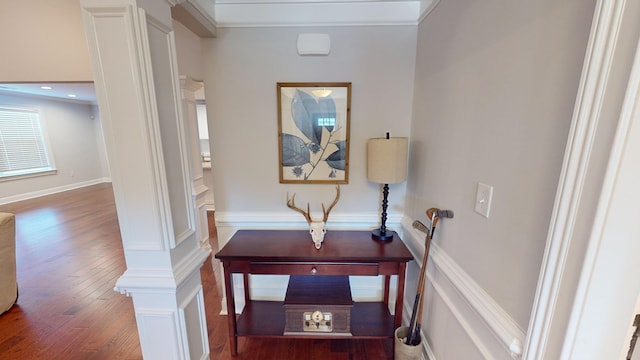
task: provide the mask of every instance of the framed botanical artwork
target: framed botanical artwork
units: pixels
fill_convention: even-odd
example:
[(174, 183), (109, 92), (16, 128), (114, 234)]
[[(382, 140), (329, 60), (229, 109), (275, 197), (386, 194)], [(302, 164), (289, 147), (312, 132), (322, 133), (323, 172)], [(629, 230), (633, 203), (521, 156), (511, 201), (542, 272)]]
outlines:
[(344, 184), (348, 182), (351, 83), (277, 83), (278, 113), (279, 173), (280, 183), (325, 183)]

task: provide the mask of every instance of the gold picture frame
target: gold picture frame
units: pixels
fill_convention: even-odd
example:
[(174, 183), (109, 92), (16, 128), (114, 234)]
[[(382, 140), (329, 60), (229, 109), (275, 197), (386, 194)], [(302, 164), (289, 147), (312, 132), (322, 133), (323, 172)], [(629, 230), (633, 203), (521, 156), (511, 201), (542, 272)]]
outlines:
[(321, 183), (340, 184), (348, 184), (351, 82), (301, 83), (279, 83), (277, 85), (279, 165), (279, 183), (300, 183), (317, 184)]

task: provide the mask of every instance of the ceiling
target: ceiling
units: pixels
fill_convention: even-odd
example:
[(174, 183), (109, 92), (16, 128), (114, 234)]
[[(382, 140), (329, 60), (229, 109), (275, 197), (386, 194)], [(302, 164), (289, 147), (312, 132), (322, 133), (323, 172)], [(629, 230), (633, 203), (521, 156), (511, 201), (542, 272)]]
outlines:
[[(33, 97), (55, 98), (61, 100), (72, 102), (81, 103), (97, 104), (97, 101), (93, 82), (71, 83), (58, 83), (0, 83), (0, 94), (13, 94), (17, 93)], [(43, 87), (49, 87), (52, 89), (43, 89)], [(69, 97), (70, 94), (76, 97)]]
[(422, 18), (437, 4), (440, 0), (214, 0), (183, 0), (201, 9), (214, 19), (217, 27), (284, 26), (356, 26), (379, 25), (417, 25)]

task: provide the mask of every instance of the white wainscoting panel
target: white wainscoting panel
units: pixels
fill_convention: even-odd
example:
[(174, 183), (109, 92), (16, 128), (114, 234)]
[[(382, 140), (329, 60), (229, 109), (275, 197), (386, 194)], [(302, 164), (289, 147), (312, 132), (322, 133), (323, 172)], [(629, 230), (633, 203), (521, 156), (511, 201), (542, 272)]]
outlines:
[[(521, 357), (526, 334), (508, 314), (456, 263), (435, 242), (431, 242), (427, 271), (427, 292), (432, 291), (426, 297), (425, 310), (426, 322), (432, 321), (430, 309), (444, 305), (448, 311), (450, 320), (455, 320), (464, 332), (463, 336), (471, 341), (477, 350), (477, 354), (469, 354), (474, 358), (499, 359), (517, 359)], [(404, 233), (403, 239), (412, 252), (417, 263), (420, 264), (424, 250), (424, 234), (412, 228), (410, 219), (403, 219)], [(434, 355), (431, 349), (446, 346), (442, 344), (425, 344), (425, 349), (430, 360), (434, 360)], [(412, 307), (413, 296), (405, 296), (405, 306)], [(438, 324), (432, 324), (428, 326), (423, 323), (423, 337), (425, 328), (437, 329)], [(461, 339), (451, 339), (449, 345), (454, 346)], [(408, 286), (408, 294), (415, 290)], [(445, 316), (438, 313), (438, 317)], [(454, 326), (448, 326), (449, 330)]]
[[(138, 326), (142, 329), (138, 332), (141, 336), (148, 337), (140, 340), (144, 355), (156, 359), (182, 359), (182, 349), (178, 347), (181, 343), (179, 338), (178, 327), (178, 318), (176, 312), (170, 309), (163, 311), (157, 309), (145, 311), (136, 309), (136, 319)], [(154, 344), (163, 344), (163, 346), (150, 346)]]
[(189, 359), (209, 359), (210, 353), (208, 338), (207, 325), (201, 321), (200, 314), (205, 314), (203, 288), (200, 286), (197, 292), (192, 295), (187, 303), (179, 307), (180, 317), (185, 320), (182, 325), (185, 332), (184, 335), (189, 345)]

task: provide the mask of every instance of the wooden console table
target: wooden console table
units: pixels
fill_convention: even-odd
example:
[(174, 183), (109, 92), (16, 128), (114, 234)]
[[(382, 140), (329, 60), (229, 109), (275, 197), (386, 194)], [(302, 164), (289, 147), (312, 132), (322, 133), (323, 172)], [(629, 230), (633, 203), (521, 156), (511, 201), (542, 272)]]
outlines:
[[(348, 275), (371, 276), (384, 275), (385, 282), (383, 302), (356, 302), (353, 306), (351, 316), (351, 338), (393, 338), (394, 329), (401, 325), (406, 263), (414, 258), (397, 235), (390, 241), (379, 241), (371, 239), (371, 233), (367, 231), (327, 231), (322, 248), (316, 251), (307, 230), (239, 230), (215, 257), (223, 262), (231, 355), (237, 355), (237, 336), (279, 337), (284, 336), (285, 316), (282, 301), (258, 301), (250, 299), (248, 274), (306, 275)], [(232, 277), (232, 273), (242, 273), (244, 278), (245, 300), (245, 309), (236, 320)], [(388, 310), (390, 275), (398, 275), (398, 283), (394, 317)], [(317, 335), (287, 335), (287, 337), (344, 338), (344, 336), (327, 334)]]

